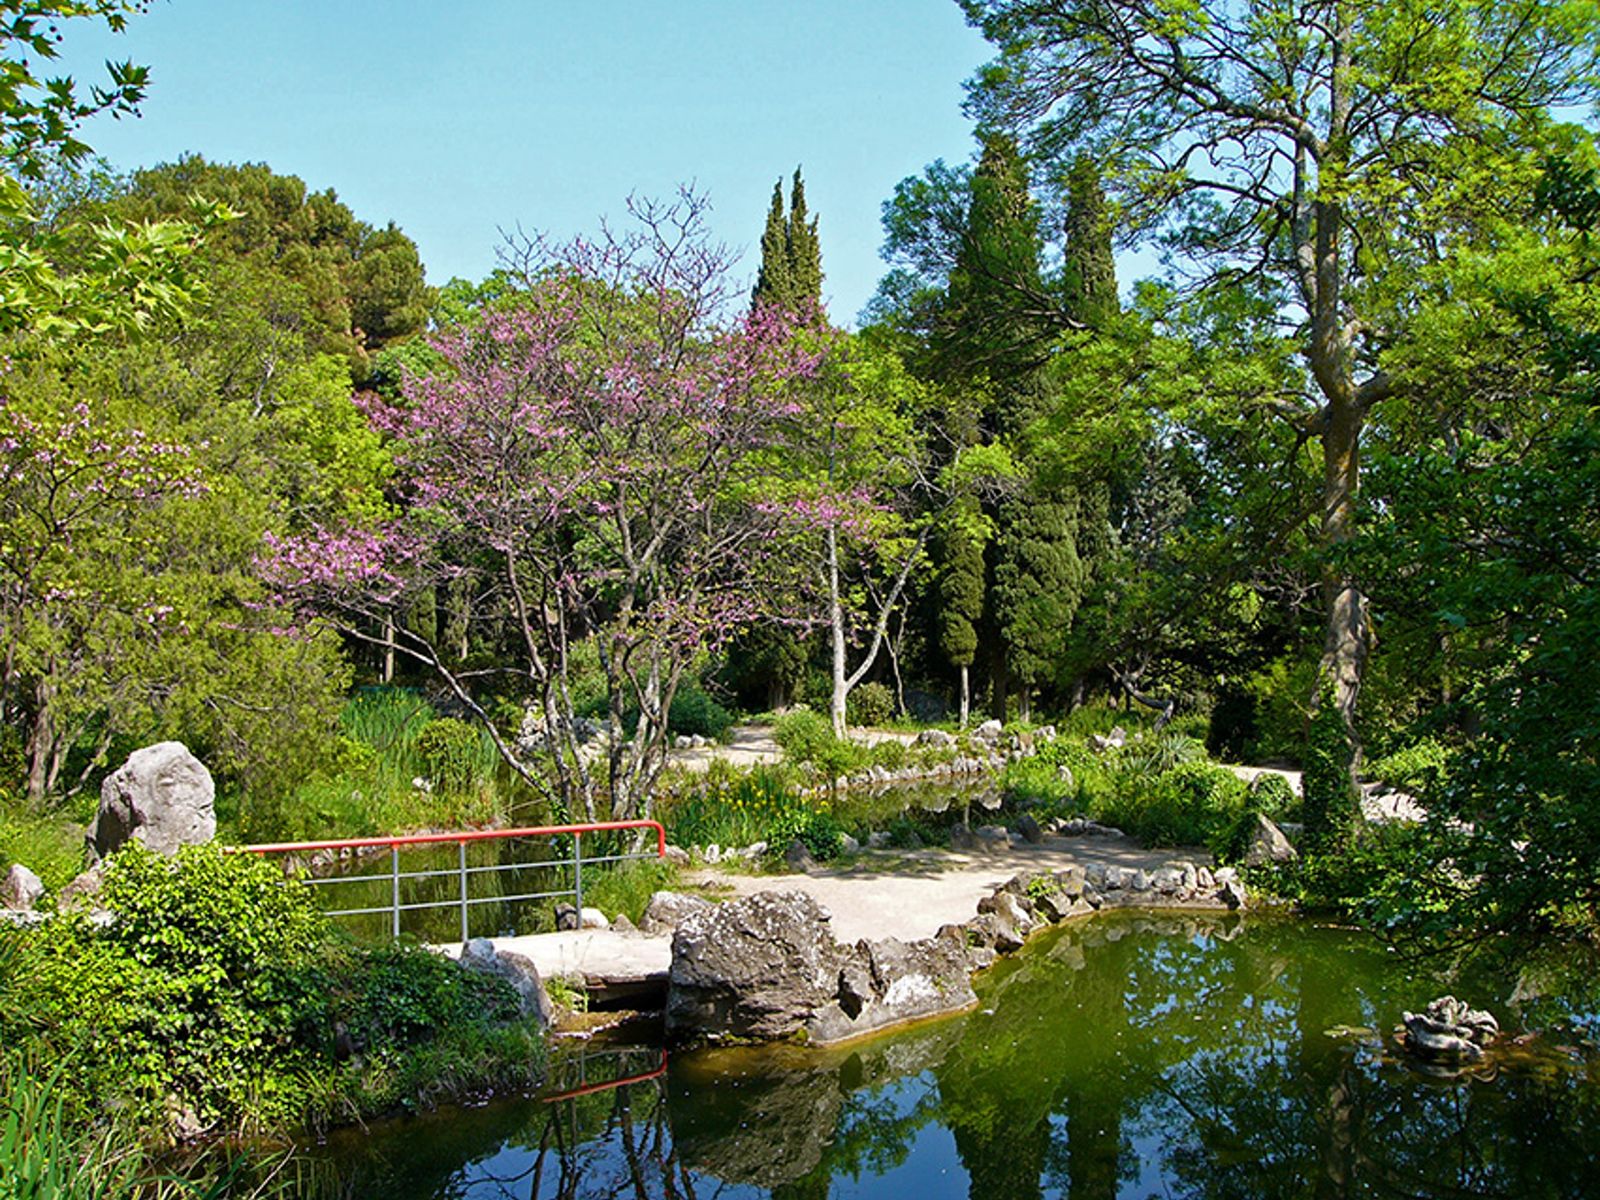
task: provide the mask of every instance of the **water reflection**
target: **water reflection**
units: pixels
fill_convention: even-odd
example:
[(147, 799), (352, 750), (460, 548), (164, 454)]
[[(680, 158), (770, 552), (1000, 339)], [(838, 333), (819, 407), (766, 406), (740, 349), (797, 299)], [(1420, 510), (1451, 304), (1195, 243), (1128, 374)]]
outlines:
[[(674, 1057), (666, 1076), (551, 1104), (530, 1100), (420, 1118), (366, 1137), (347, 1136), (332, 1149), (325, 1181), (339, 1194), (408, 1197), (684, 1197), (967, 1196), (989, 1200), (1038, 1197), (1600, 1196), (1600, 1097), (1595, 1058), (1542, 1042), (1528, 1045), (1492, 1079), (1448, 1083), (1424, 1078), (1390, 1057), (1379, 1031), (1448, 985), (1503, 1001), (1513, 989), (1493, 979), (1445, 979), (1442, 968), (1402, 964), (1358, 934), (1285, 922), (1119, 917), (1059, 931), (980, 980), (980, 1010), (837, 1051), (729, 1050)], [(648, 1049), (615, 1071), (649, 1070)]]

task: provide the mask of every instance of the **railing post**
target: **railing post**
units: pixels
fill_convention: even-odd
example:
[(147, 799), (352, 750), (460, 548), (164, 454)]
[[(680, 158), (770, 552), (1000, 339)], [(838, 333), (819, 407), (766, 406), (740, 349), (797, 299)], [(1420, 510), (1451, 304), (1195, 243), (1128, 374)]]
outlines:
[(468, 893), (467, 848), (465, 840), (458, 842), (460, 879), (460, 915), (461, 941), (464, 948), (468, 938)]
[(582, 855), (581, 850), (581, 833), (574, 832), (574, 880), (575, 906), (578, 911), (578, 927), (582, 929), (582, 920), (583, 900), (581, 874)]
[(399, 846), (391, 846), (391, 867), (392, 929), (392, 936), (397, 940), (400, 935), (400, 919), (401, 915), (400, 896)]

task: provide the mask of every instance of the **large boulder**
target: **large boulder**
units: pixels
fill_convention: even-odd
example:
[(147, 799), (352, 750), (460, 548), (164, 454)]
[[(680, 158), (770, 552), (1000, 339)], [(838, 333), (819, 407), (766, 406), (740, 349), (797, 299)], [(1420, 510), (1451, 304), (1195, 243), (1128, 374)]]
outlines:
[(11, 911), (30, 912), (45, 893), (45, 887), (37, 875), (21, 863), (13, 863), (0, 886), (0, 904)]
[(972, 738), (981, 742), (992, 744), (998, 741), (1003, 733), (1003, 725), (999, 720), (992, 718), (983, 722), (972, 731)]
[(668, 1035), (678, 1041), (780, 1040), (798, 1035), (812, 1014), (836, 999), (841, 954), (828, 926), (829, 916), (808, 893), (795, 890), (764, 892), (689, 915), (674, 932), (665, 1019)]
[(215, 835), (214, 784), (208, 769), (180, 742), (163, 742), (137, 750), (102, 783), (100, 808), (85, 837), (91, 863), (100, 861), (130, 840), (138, 839), (156, 853), (172, 856), (183, 845), (209, 842)]
[(821, 1044), (854, 1037), (898, 1023), (965, 1008), (976, 1002), (970, 985), (967, 947), (960, 933), (905, 943), (890, 938), (841, 948), (832, 936), (829, 914), (804, 892), (773, 890), (688, 915), (675, 933), (666, 1009), (667, 1032), (672, 1041), (726, 1043), (791, 1039)]
[(654, 935), (668, 933), (674, 930), (691, 914), (711, 908), (710, 902), (701, 897), (662, 890), (653, 893), (642, 915), (640, 927), (643, 932)]
[(464, 970), (501, 978), (517, 993), (521, 1015), (535, 1017), (541, 1028), (548, 1028), (553, 1018), (552, 1005), (537, 968), (530, 958), (514, 952), (497, 950), (492, 941), (486, 938), (475, 938), (466, 942), (458, 962)]
[(1298, 857), (1296, 850), (1281, 829), (1264, 814), (1257, 813), (1243, 862), (1248, 867), (1257, 867), (1273, 863), (1282, 863), (1292, 861)]
[(963, 1009), (978, 1002), (969, 978), (970, 967), (964, 936), (957, 930), (938, 936), (906, 943), (894, 938), (859, 941), (840, 968), (836, 1000), (813, 1014), (806, 1026), (807, 1039), (815, 1045), (851, 1038), (892, 1025)]

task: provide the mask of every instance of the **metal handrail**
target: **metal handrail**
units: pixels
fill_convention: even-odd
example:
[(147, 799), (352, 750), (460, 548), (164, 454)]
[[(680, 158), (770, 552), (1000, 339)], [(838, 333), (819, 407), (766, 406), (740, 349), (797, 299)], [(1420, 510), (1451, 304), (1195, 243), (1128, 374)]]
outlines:
[[(390, 882), (390, 903), (376, 907), (329, 910), (329, 917), (391, 913), (391, 936), (399, 937), (401, 913), (425, 909), (459, 907), (462, 944), (469, 940), (469, 916), (472, 905), (572, 896), (580, 914), (583, 907), (582, 868), (586, 860), (590, 865), (653, 857), (645, 852), (584, 858), (581, 839), (585, 833), (619, 832), (634, 829), (653, 829), (656, 834), (656, 859), (666, 856), (666, 831), (658, 821), (639, 819), (494, 830), (479, 830), (248, 845), (236, 848), (241, 852), (260, 854), (297, 854), (377, 848), (390, 850), (390, 870), (387, 876), (342, 876), (305, 879), (310, 886), (355, 882), (371, 883), (387, 877)], [(570, 859), (468, 867), (466, 853), (469, 842), (551, 836), (572, 836), (574, 853)], [(469, 878), (473, 875), (515, 870), (556, 869), (569, 865), (573, 871), (573, 886), (567, 889), (483, 897), (469, 896)], [(452, 870), (400, 872), (399, 851), (420, 846), (450, 844), (458, 846), (458, 866)], [(406, 880), (453, 876), (460, 877), (459, 895), (451, 900), (402, 903), (401, 884)]]
[(662, 1047), (659, 1051), (658, 1064), (653, 1070), (621, 1078), (585, 1085), (558, 1093), (541, 1097), (543, 1103), (556, 1103), (619, 1088), (628, 1085), (649, 1081), (665, 1075), (668, 1069), (668, 1051)]

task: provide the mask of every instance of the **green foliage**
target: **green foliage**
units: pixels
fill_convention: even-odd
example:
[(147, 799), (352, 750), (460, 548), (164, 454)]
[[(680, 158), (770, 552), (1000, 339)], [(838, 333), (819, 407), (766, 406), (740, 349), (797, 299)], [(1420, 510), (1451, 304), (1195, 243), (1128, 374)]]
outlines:
[(243, 285), (269, 291), (304, 324), (310, 351), (332, 354), (345, 361), (356, 380), (367, 377), (370, 352), (420, 331), (427, 317), (428, 299), (416, 245), (393, 224), (378, 230), (360, 220), (331, 190), (312, 193), (298, 177), (277, 174), (264, 164), (219, 164), (188, 154), (177, 161), (135, 172), (127, 194), (110, 205), (112, 213), (137, 219), (164, 218), (182, 212), (195, 193), (223, 203), (240, 216), (206, 250), (210, 275), (227, 277), (227, 289)]
[(771, 842), (769, 835), (774, 825), (807, 804), (798, 795), (790, 773), (781, 768), (761, 767), (742, 772), (721, 761), (714, 761), (706, 773), (682, 778), (678, 788), (668, 790), (661, 800), (658, 812), (673, 842), (683, 845), (745, 846), (763, 840)]
[(827, 719), (810, 710), (800, 709), (786, 714), (775, 723), (773, 737), (784, 753), (785, 760), (797, 764), (812, 764), (830, 781), (848, 773), (860, 764), (864, 754), (858, 745), (836, 735)]
[(976, 504), (953, 505), (946, 519), (947, 527), (939, 542), (941, 562), (938, 580), (939, 596), (939, 648), (950, 663), (956, 667), (970, 666), (975, 660), (978, 643), (976, 626), (983, 614), (985, 578), (983, 525)]
[(1360, 817), (1359, 798), (1350, 768), (1351, 750), (1342, 716), (1333, 702), (1331, 684), (1325, 684), (1315, 713), (1308, 727), (1302, 780), (1304, 815), (1304, 846), (1312, 852), (1333, 852), (1343, 846), (1353, 831)]
[(84, 868), (84, 826), (54, 815), (41, 815), (27, 811), (19, 805), (0, 801), (0, 873), (12, 863), (21, 863), (35, 872), (49, 891), (59, 890)]
[(248, 840), (312, 839), (404, 832), (419, 828), (460, 828), (480, 826), (504, 819), (516, 797), (513, 784), (502, 777), (500, 760), (485, 730), (457, 719), (439, 720), (431, 704), (415, 693), (399, 688), (363, 688), (345, 704), (340, 716), (341, 734), (323, 765), (272, 802), (259, 797), (237, 814), (237, 826)]
[(780, 857), (793, 841), (800, 840), (817, 861), (827, 861), (837, 857), (841, 852), (841, 839), (846, 830), (825, 803), (792, 807), (775, 820), (768, 831), (769, 854)]
[(1065, 262), (1063, 270), (1064, 303), (1067, 310), (1074, 318), (1095, 329), (1103, 328), (1120, 310), (1112, 245), (1113, 223), (1096, 166), (1087, 155), (1080, 154), (1072, 160), (1067, 173), (1067, 216), (1065, 226)]
[(418, 1074), (420, 1063), (443, 1075), (454, 1068), (477, 1078), (507, 1071), (493, 1056), (506, 1042), (495, 1030), (516, 1018), (516, 998), (503, 981), (467, 973), (430, 951), (401, 944), (365, 950), (330, 931), (305, 886), (284, 878), (278, 865), (209, 845), (186, 847), (170, 860), (132, 843), (107, 862), (102, 900), (118, 917), (102, 927), (81, 915), (61, 918), (48, 927), (15, 935), (16, 973), (30, 981), (26, 995), (14, 989), (0, 1023), (6, 1042), (72, 1064), (62, 1081), (65, 1118), (74, 1125), (108, 1106), (120, 1106), (134, 1121), (157, 1130), (181, 1112), (216, 1130), (275, 1129), (386, 1108), (404, 1097), (398, 1088), (449, 1086)]
[(671, 889), (677, 878), (677, 868), (672, 864), (654, 858), (611, 864), (605, 869), (584, 876), (584, 904), (601, 909), (610, 918), (623, 913), (636, 924), (640, 919), (655, 891)]
[(880, 767), (891, 771), (903, 769), (911, 765), (917, 754), (903, 742), (891, 738), (879, 742), (867, 748), (864, 765), (868, 767)]
[(73, 1090), (65, 1066), (47, 1066), (9, 1048), (0, 1053), (0, 1195), (9, 1200), (161, 1200), (186, 1196), (194, 1200), (227, 1196), (230, 1173), (205, 1160), (193, 1164), (183, 1177), (160, 1176), (136, 1126), (115, 1115), (87, 1128), (71, 1121), (64, 1096)]
[(492, 779), (499, 762), (497, 753), (481, 727), (453, 718), (440, 718), (427, 723), (417, 734), (411, 748), (426, 767), (426, 776), (437, 787), (459, 794), (485, 778)]
[(1125, 785), (1116, 798), (1103, 806), (1096, 816), (1150, 845), (1209, 845), (1232, 830), (1247, 801), (1248, 787), (1224, 767), (1209, 762), (1193, 761), (1179, 764), (1143, 786)]
[(1273, 773), (1262, 773), (1250, 785), (1250, 807), (1275, 820), (1281, 819), (1297, 809), (1300, 801), (1289, 781), (1281, 775)]
[(1280, 760), (1299, 763), (1305, 744), (1309, 718), (1308, 698), (1313, 696), (1317, 665), (1314, 657), (1302, 656), (1298, 658), (1278, 658), (1251, 675), (1245, 684), (1245, 692), (1251, 702), (1251, 722), (1255, 737), (1246, 750), (1250, 761)]
[(1076, 808), (1080, 791), (1077, 772), (1063, 775), (1057, 764), (1040, 755), (1007, 764), (1001, 779), (1001, 789), (1007, 801), (1023, 804), (1042, 806), (1051, 813), (1069, 812)]
[(790, 312), (802, 312), (821, 303), (822, 269), (816, 218), (809, 216), (801, 173), (798, 167), (792, 179), (788, 213), (785, 213), (781, 178), (776, 184), (761, 241), (761, 261), (752, 295), (753, 303), (779, 306)]
[(675, 693), (669, 710), (668, 727), (674, 734), (697, 735), (719, 740), (734, 723), (734, 715), (698, 686), (683, 684)]
[[(716, 762), (704, 776), (688, 780), (683, 792), (663, 798), (659, 811), (675, 844), (742, 846), (765, 840), (772, 855), (781, 855), (793, 839), (800, 838), (819, 860), (837, 856), (843, 827), (826, 798), (802, 798), (785, 773), (765, 768), (741, 771)], [(818, 718), (825, 731), (828, 723)]]
[(1195, 739), (1180, 733), (1163, 731), (1130, 740), (1114, 754), (1115, 770), (1125, 778), (1150, 780), (1167, 773), (1179, 765), (1200, 762), (1207, 758), (1204, 745)]
[(1458, 928), (1455, 917), (1467, 888), (1459, 876), (1439, 869), (1438, 864), (1463, 848), (1457, 835), (1422, 825), (1393, 823), (1365, 826), (1345, 844), (1338, 854), (1307, 854), (1290, 863), (1253, 869), (1250, 883), (1298, 900), (1308, 908), (1331, 910), (1400, 940), (1425, 941), (1453, 934)]
[(1366, 774), (1394, 788), (1418, 795), (1428, 795), (1448, 784), (1452, 752), (1435, 738), (1424, 738), (1367, 765)]
[(847, 700), (847, 719), (850, 725), (874, 727), (887, 723), (893, 715), (895, 706), (894, 694), (887, 685), (874, 681), (868, 681), (859, 684), (851, 690)]

